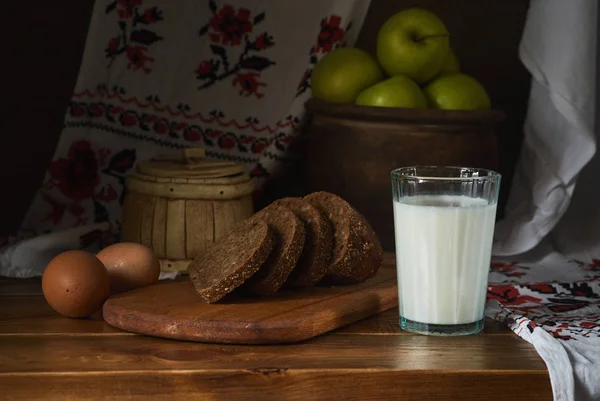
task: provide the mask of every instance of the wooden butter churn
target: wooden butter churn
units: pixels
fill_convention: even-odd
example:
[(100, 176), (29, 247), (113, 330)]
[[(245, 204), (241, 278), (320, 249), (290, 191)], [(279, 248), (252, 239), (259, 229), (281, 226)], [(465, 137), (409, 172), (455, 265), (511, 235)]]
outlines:
[(252, 193), (254, 189), (254, 182), (243, 171), (243, 166), (234, 163), (205, 160), (203, 149), (185, 149), (183, 158), (156, 158), (138, 163), (136, 170), (126, 179), (126, 195), (123, 207), (122, 224), (122, 241), (141, 243), (153, 249), (161, 261), (161, 271), (172, 271), (185, 272), (190, 261), (200, 254), (211, 244), (226, 233), (236, 222), (250, 217), (253, 213)]

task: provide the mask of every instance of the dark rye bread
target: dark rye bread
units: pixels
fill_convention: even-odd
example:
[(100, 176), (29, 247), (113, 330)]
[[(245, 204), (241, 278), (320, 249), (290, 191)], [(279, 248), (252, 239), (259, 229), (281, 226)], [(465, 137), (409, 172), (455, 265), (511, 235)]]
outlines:
[(291, 211), (285, 207), (271, 204), (255, 214), (251, 219), (256, 220), (261, 220), (267, 223), (274, 233), (275, 243), (274, 248), (270, 256), (263, 266), (242, 286), (243, 290), (258, 295), (269, 295), (279, 290), (287, 279), (297, 263), (302, 251), (305, 240), (305, 229), (301, 220)]
[(321, 281), (330, 265), (333, 245), (333, 236), (331, 224), (325, 215), (312, 205), (311, 203), (300, 198), (292, 197), (278, 199), (272, 204), (286, 207), (299, 217), (304, 224), (306, 232), (306, 238), (303, 250), (296, 266), (292, 271), (285, 284), (287, 286), (299, 288), (305, 288), (314, 286)]
[(259, 270), (267, 260), (274, 247), (274, 236), (272, 231), (264, 221), (247, 219), (238, 223), (224, 236), (211, 245), (204, 253), (193, 260), (188, 267), (188, 273), (197, 293), (208, 303), (214, 303), (239, 286)]
[(331, 284), (354, 284), (362, 282), (375, 274), (381, 263), (379, 252), (381, 248), (380, 242), (371, 227), (361, 214), (354, 209), (351, 205), (339, 196), (326, 192), (316, 192), (308, 195), (304, 198), (324, 213), (332, 223), (334, 238), (334, 245), (331, 263), (326, 274), (324, 281)]

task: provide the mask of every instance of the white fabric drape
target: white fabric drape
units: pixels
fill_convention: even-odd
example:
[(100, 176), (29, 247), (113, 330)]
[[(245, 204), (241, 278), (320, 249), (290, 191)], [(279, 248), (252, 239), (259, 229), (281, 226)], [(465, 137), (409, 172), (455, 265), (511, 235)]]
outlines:
[[(487, 316), (497, 318), (503, 315), (514, 331), (534, 346), (548, 367), (555, 401), (590, 401), (600, 399), (600, 338), (597, 333), (599, 312), (597, 303), (598, 279), (594, 273), (600, 261), (600, 156), (596, 151), (600, 137), (596, 131), (598, 54), (598, 2), (594, 0), (531, 0), (520, 48), (520, 58), (532, 75), (532, 84), (525, 126), (525, 137), (507, 206), (506, 217), (497, 224), (493, 253), (496, 257), (520, 260), (531, 258), (535, 261), (519, 279), (530, 284), (511, 285), (509, 289), (523, 298), (531, 288), (535, 307), (528, 309), (526, 299), (504, 308), (493, 301), (488, 305)], [(565, 272), (560, 282), (552, 279), (552, 274)], [(527, 275), (540, 277), (538, 285), (527, 279)], [(585, 265), (594, 278), (585, 280)], [(562, 260), (557, 267), (552, 268), (551, 260)], [(562, 328), (574, 334), (561, 337)], [(505, 295), (508, 287), (495, 289)], [(500, 295), (500, 301), (506, 305), (507, 298)], [(588, 296), (577, 300), (575, 296), (584, 294)]]
[[(532, 75), (532, 84), (525, 126), (525, 137), (506, 209), (506, 217), (497, 224), (496, 235), (493, 252), (495, 256), (515, 256), (533, 249), (551, 234), (561, 249), (569, 250), (581, 239), (581, 235), (570, 236), (578, 229), (575, 222), (591, 227), (588, 213), (593, 209), (595, 214), (600, 215), (600, 202), (590, 203), (585, 193), (591, 194), (590, 181), (581, 179), (591, 174), (583, 174), (583, 170), (596, 153), (596, 137), (594, 129), (596, 111), (597, 23), (598, 3), (594, 0), (532, 0), (520, 47), (520, 58)], [(586, 213), (579, 204), (588, 204)], [(581, 195), (574, 196), (575, 188)]]

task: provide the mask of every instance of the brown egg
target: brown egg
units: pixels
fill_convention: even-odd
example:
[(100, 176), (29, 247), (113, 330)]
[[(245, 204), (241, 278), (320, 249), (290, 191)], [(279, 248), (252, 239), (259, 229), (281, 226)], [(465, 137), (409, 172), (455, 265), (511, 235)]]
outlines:
[(158, 259), (151, 249), (140, 244), (129, 242), (125, 242), (112, 245), (105, 248), (96, 255), (105, 265), (109, 275), (111, 284), (111, 289), (113, 294), (153, 284), (157, 282), (160, 272), (160, 264)]
[(61, 253), (51, 260), (44, 270), (42, 281), (42, 290), (47, 301), (54, 310), (63, 315), (74, 318), (86, 317), (100, 309), (110, 293), (110, 283), (108, 273), (101, 261), (92, 254), (84, 251), (73, 250)]

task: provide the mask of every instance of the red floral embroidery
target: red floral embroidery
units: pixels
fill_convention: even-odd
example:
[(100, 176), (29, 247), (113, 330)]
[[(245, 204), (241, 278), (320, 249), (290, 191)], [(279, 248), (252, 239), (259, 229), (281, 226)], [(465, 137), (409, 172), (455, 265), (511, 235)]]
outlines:
[(209, 75), (212, 71), (212, 65), (211, 60), (205, 60), (199, 64), (196, 73), (200, 75), (198, 76), (204, 76), (202, 77)]
[(199, 129), (195, 127), (191, 127), (190, 129), (186, 129), (184, 133), (184, 139), (191, 142), (197, 142), (202, 140), (202, 133)]
[(326, 53), (332, 50), (335, 44), (341, 42), (344, 37), (344, 29), (340, 27), (341, 21), (341, 17), (335, 15), (331, 15), (328, 20), (324, 19), (321, 22), (321, 30), (319, 34), (316, 47), (314, 52), (321, 53)]
[(169, 126), (168, 121), (165, 119), (160, 119), (155, 122), (155, 123), (153, 127), (154, 131), (158, 134), (164, 134), (168, 132)]
[(263, 50), (268, 48), (274, 45), (273, 38), (273, 37), (269, 35), (266, 32), (261, 34), (254, 40), (252, 47), (256, 50)]
[(542, 299), (534, 297), (527, 295), (521, 295), (519, 291), (516, 287), (509, 285), (497, 285), (495, 286), (491, 286), (488, 291), (488, 299), (496, 300), (500, 302), (505, 305), (520, 305), (528, 303), (540, 303)]
[(77, 105), (77, 104), (72, 106), (70, 111), (72, 116), (75, 117), (83, 117), (85, 114), (86, 116), (87, 111), (86, 107), (82, 105)]
[(96, 188), (100, 182), (100, 178), (98, 174), (98, 162), (89, 142), (81, 140), (73, 143), (70, 148), (67, 157), (57, 159), (51, 163), (49, 170), (51, 184), (56, 187), (65, 196), (74, 200), (81, 200), (89, 198), (93, 196)]
[(219, 138), (218, 143), (219, 147), (223, 149), (230, 149), (236, 146), (237, 142), (234, 136), (230, 134), (229, 134)]
[[(262, 32), (252, 40), (250, 34), (256, 25), (260, 24), (265, 18), (265, 13), (259, 13), (251, 17), (250, 10), (243, 8), (236, 9), (230, 5), (225, 5), (219, 9), (213, 0), (208, 0), (208, 6), (213, 15), (207, 23), (199, 29), (199, 37), (207, 34), (211, 43), (209, 48), (214, 56), (210, 59), (205, 59), (201, 61), (195, 71), (197, 79), (204, 82), (199, 86), (200, 90), (208, 88), (223, 80), (233, 76), (232, 85), (240, 88), (239, 95), (247, 97), (254, 95), (258, 99), (265, 95), (259, 92), (259, 87), (268, 85), (258, 80), (260, 73), (276, 63), (270, 59), (259, 54), (275, 45), (274, 38), (266, 32)], [(237, 61), (232, 61), (229, 47), (241, 45), (244, 41), (243, 51), (236, 53)]]
[(121, 42), (121, 38), (119, 37), (115, 37), (110, 39), (106, 50), (107, 53), (116, 53), (118, 50), (120, 46)]
[(524, 276), (526, 273), (522, 270), (528, 270), (528, 268), (524, 266), (519, 265), (515, 263), (496, 262), (492, 262), (490, 266), (491, 270), (494, 272), (500, 273), (507, 277), (516, 277), (516, 278)]
[[(295, 137), (279, 132), (276, 137), (268, 139), (263, 136), (237, 134), (235, 131), (215, 129), (195, 124), (193, 120), (181, 121), (181, 116), (177, 119), (170, 119), (134, 109), (126, 109), (101, 102), (71, 102), (68, 113), (71, 117), (81, 119), (86, 121), (69, 121), (66, 126), (76, 126), (80, 127), (92, 122), (89, 117), (93, 113), (98, 115), (98, 120), (93, 120), (93, 124), (99, 124), (105, 127), (115, 127), (124, 128), (128, 132), (132, 129), (138, 129), (144, 132), (154, 133), (157, 139), (166, 135), (173, 138), (180, 138), (190, 142), (197, 142), (202, 141), (204, 147), (219, 147), (225, 149), (237, 148), (238, 151), (253, 154), (261, 154), (273, 143), (281, 155), (271, 154), (269, 157), (279, 160), (285, 159), (285, 155), (290, 146), (294, 144)], [(279, 128), (294, 127), (299, 124), (299, 118), (290, 115), (278, 123)], [(108, 156), (101, 149), (96, 152), (96, 157), (98, 165), (104, 165)], [(213, 110), (209, 114), (214, 117), (225, 118), (223, 111)], [(258, 120), (251, 116), (245, 119), (245, 123), (259, 124)], [(241, 86), (245, 81), (241, 79), (235, 84)], [(233, 129), (240, 128), (239, 124), (231, 124)], [(253, 90), (253, 87), (245, 88), (241, 90)], [(261, 93), (254, 93), (254, 95), (260, 97)], [(228, 139), (220, 139), (224, 136)]]
[(252, 24), (249, 19), (250, 17), (250, 10), (244, 8), (240, 8), (236, 11), (231, 5), (224, 5), (219, 11), (214, 14), (209, 23), (212, 30), (209, 36), (211, 40), (216, 43), (220, 43), (226, 45), (239, 45), (244, 35), (252, 31)]
[(150, 68), (146, 67), (146, 63), (150, 61), (154, 61), (154, 58), (150, 57), (146, 55), (147, 48), (144, 46), (140, 46), (135, 45), (131, 46), (127, 46), (127, 50), (126, 54), (129, 61), (126, 68), (131, 68), (135, 70), (141, 69), (147, 73), (151, 71)]
[(248, 136), (242, 135), (240, 138), (241, 143), (246, 144), (250, 144), (256, 141), (256, 137), (252, 136)]
[(117, 12), (121, 20), (130, 19), (133, 15), (135, 7), (136, 7), (142, 4), (142, 0), (117, 0), (118, 6)]
[(556, 289), (552, 286), (548, 284), (544, 283), (535, 283), (530, 285), (527, 287), (533, 291), (545, 294), (549, 294), (556, 293)]
[(581, 268), (585, 271), (592, 271), (592, 272), (596, 271), (600, 271), (600, 259), (592, 259), (591, 263), (586, 263), (581, 261), (575, 260), (573, 261), (578, 264), (580, 268)]
[(202, 79), (215, 78), (215, 74), (218, 70), (220, 62), (216, 60), (203, 60), (198, 66), (196, 70), (197, 78)]
[[(123, 189), (126, 176), (135, 163), (136, 157), (136, 149), (121, 149), (115, 153), (106, 148), (94, 149), (89, 140), (76, 140), (71, 142), (66, 155), (53, 160), (48, 170), (47, 180), (40, 191), (40, 199), (49, 209), (45, 217), (40, 218), (40, 222), (53, 226), (63, 225), (69, 227), (109, 221), (111, 217), (106, 204), (118, 200), (122, 205), (124, 193)], [(108, 107), (101, 103), (89, 105), (107, 111)], [(104, 181), (108, 176), (110, 181)], [(80, 245), (85, 246), (84, 241)]]
[(116, 9), (120, 19), (118, 26), (119, 30), (117, 35), (109, 39), (105, 52), (106, 56), (111, 62), (121, 54), (125, 54), (128, 60), (127, 68), (134, 70), (134, 71), (141, 70), (148, 74), (151, 70), (149, 64), (154, 61), (154, 58), (147, 55), (148, 47), (154, 43), (164, 39), (153, 31), (139, 26), (148, 26), (163, 20), (162, 11), (155, 7), (147, 8), (140, 13), (139, 8), (142, 4), (144, 0), (116, 0), (109, 4), (106, 8), (107, 15)]
[(101, 117), (104, 113), (104, 108), (98, 103), (91, 103), (88, 112), (92, 117), (97, 118)]
[(121, 114), (120, 121), (122, 125), (127, 126), (133, 126), (137, 124), (137, 118), (136, 114), (130, 111), (131, 112), (125, 112)]
[(156, 7), (152, 7), (145, 10), (142, 17), (141, 18), (143, 23), (148, 24), (152, 24), (161, 20), (162, 20), (162, 16), (160, 12)]
[(251, 148), (252, 152), (253, 153), (257, 154), (261, 154), (266, 148), (268, 146), (268, 142), (267, 141), (263, 139), (264, 140), (260, 140), (254, 143)]
[(261, 98), (265, 95), (258, 92), (259, 88), (267, 85), (264, 83), (259, 81), (260, 74), (252, 72), (247, 73), (238, 73), (232, 83), (235, 87), (236, 85), (240, 87), (240, 95), (247, 97), (253, 95), (257, 98)]

